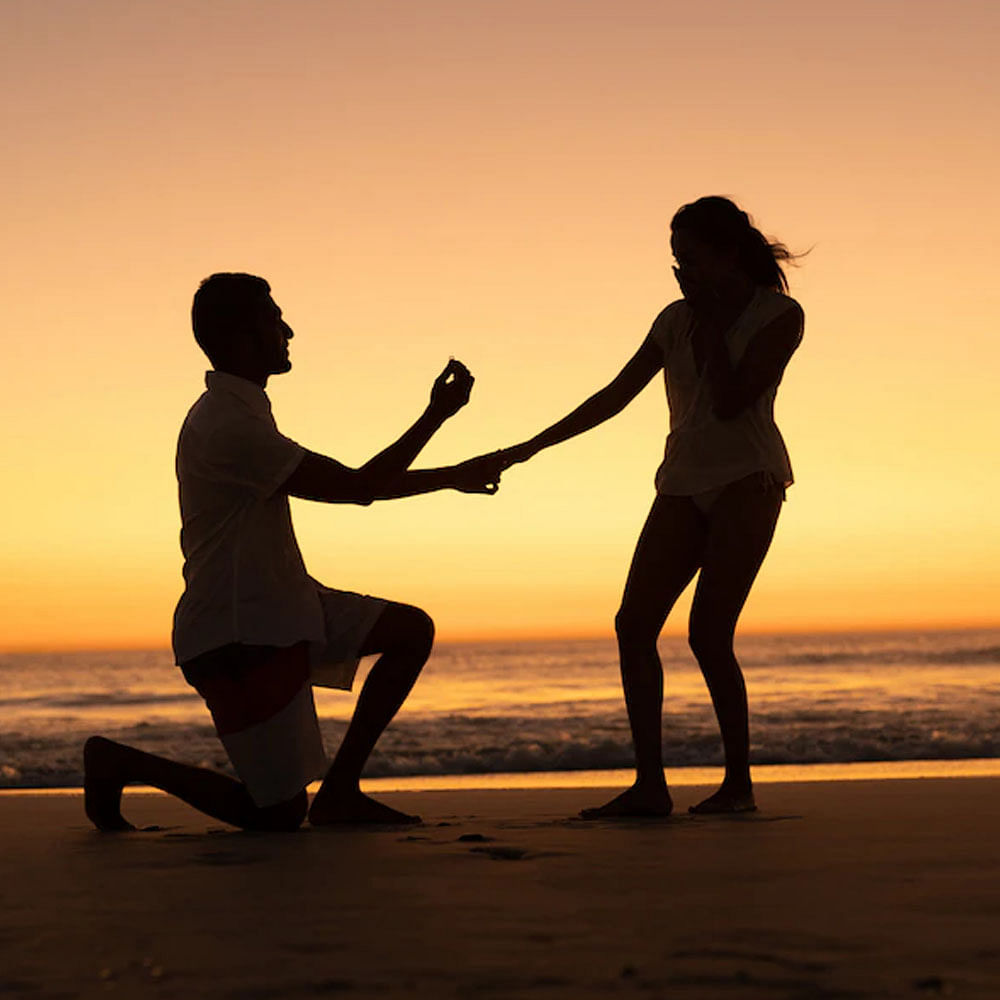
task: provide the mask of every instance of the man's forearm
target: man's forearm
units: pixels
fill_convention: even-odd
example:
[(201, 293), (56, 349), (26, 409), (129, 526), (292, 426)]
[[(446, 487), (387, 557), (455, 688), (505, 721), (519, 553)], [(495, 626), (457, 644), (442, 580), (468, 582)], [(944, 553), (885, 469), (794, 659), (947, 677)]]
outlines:
[(363, 474), (378, 479), (399, 474), (405, 471), (434, 434), (442, 425), (444, 418), (436, 415), (429, 407), (401, 437), (363, 465), (359, 471)]
[(406, 470), (394, 475), (383, 477), (372, 483), (370, 488), (372, 500), (382, 500), (414, 496), (455, 487), (457, 480), (455, 467), (418, 470)]

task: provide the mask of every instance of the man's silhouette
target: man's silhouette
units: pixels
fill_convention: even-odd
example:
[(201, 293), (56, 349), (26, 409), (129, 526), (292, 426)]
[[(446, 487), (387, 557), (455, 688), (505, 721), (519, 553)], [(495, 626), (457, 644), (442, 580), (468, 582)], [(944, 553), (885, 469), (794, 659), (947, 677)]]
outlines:
[[(411, 462), (443, 422), (466, 404), (474, 379), (463, 365), (453, 360), (435, 382), (428, 408), (402, 437), (357, 470), (305, 449), (278, 432), (265, 391), (269, 376), (290, 371), (288, 344), (293, 334), (263, 279), (245, 274), (216, 274), (202, 282), (191, 309), (195, 338), (212, 362), (204, 393), (191, 409), (180, 432), (177, 459), (186, 588), (174, 614), (174, 655), (188, 681), (202, 694), (239, 778), (161, 758), (95, 735), (85, 745), (85, 803), (88, 816), (102, 832), (133, 829), (120, 812), (122, 787), (131, 781), (151, 785), (178, 797), (208, 815), (248, 830), (295, 830), (307, 815), (313, 824), (406, 822), (415, 820), (365, 796), (358, 787), (362, 769), (375, 744), (407, 696), (430, 653), (434, 631), (432, 620), (417, 607), (323, 587), (307, 575), (291, 525), (288, 496), (323, 502), (363, 504), (450, 488), (473, 493), (495, 493), (501, 464), (493, 455), (448, 468), (408, 471)], [(364, 684), (346, 734), (328, 771), (313, 702), (311, 681), (350, 689), (360, 656), (380, 654)], [(310, 807), (305, 788), (325, 771), (323, 782)]]

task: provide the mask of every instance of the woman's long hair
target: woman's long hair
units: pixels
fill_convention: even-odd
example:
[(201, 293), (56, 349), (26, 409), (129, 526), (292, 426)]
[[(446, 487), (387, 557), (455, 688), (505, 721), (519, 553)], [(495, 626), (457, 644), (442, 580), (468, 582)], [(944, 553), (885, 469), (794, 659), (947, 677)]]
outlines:
[(671, 231), (683, 229), (715, 249), (736, 251), (740, 268), (755, 284), (782, 292), (788, 292), (788, 281), (780, 262), (794, 262), (799, 255), (793, 254), (783, 243), (770, 240), (756, 228), (750, 216), (729, 199), (721, 196), (706, 196), (683, 206), (676, 212), (671, 222)]

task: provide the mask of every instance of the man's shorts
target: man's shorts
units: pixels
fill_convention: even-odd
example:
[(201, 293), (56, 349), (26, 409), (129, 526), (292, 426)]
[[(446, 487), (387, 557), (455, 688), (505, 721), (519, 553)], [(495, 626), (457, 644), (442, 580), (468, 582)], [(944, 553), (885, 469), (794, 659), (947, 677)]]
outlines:
[(201, 694), (210, 710), (216, 729), (237, 774), (258, 807), (271, 806), (295, 797), (301, 790), (324, 773), (327, 762), (312, 695), (308, 643), (302, 642), (290, 647), (232, 644), (211, 650), (180, 666), (186, 679)]
[(236, 772), (257, 806), (264, 807), (287, 801), (326, 772), (327, 760), (318, 724), (312, 690), (313, 683), (350, 690), (365, 640), (387, 603), (377, 598), (321, 587), (320, 598), (324, 609), (326, 638), (322, 643), (301, 642), (287, 647), (234, 643), (211, 650), (180, 665), (186, 680), (202, 695), (211, 713), (217, 731)]

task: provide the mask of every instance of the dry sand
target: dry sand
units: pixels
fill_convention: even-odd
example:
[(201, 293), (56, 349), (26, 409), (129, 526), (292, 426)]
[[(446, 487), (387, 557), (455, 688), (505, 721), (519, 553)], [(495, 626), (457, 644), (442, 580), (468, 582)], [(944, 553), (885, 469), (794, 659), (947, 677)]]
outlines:
[[(679, 816), (663, 822), (583, 822), (571, 818), (580, 807), (601, 801), (603, 793), (588, 790), (391, 793), (383, 800), (425, 816), (423, 826), (402, 830), (246, 834), (216, 827), (186, 807), (161, 796), (128, 795), (125, 812), (135, 822), (162, 826), (160, 831), (105, 837), (87, 828), (79, 796), (0, 795), (0, 997), (217, 997), (247, 1000), (315, 997), (530, 998), (649, 997), (675, 998), (1000, 997), (1000, 779), (936, 779), (761, 785), (761, 812), (741, 819)], [(681, 808), (696, 800), (702, 789), (687, 788), (677, 794)]]

